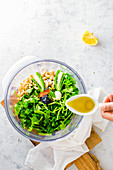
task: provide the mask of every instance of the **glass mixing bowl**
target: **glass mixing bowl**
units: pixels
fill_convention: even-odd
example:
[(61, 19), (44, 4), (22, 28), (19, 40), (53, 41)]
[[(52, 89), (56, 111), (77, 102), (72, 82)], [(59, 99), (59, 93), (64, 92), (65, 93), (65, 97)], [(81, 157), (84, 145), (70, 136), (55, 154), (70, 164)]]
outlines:
[(76, 81), (76, 86), (78, 87), (80, 95), (86, 93), (86, 89), (84, 84), (81, 78), (77, 72), (69, 66), (59, 61), (53, 60), (41, 60), (43, 61), (38, 61), (30, 63), (24, 67), (19, 70), (18, 71), (18, 72), (14, 74), (8, 85), (5, 96), (5, 108), (7, 116), (10, 122), (15, 129), (22, 135), (34, 141), (38, 141), (39, 142), (56, 140), (64, 137), (69, 134), (78, 127), (78, 126), (82, 120), (83, 116), (81, 116), (75, 115), (72, 119), (70, 125), (69, 125), (63, 130), (58, 131), (51, 135), (47, 136), (48, 135), (43, 136), (39, 135), (34, 132), (30, 132), (25, 129), (21, 126), (21, 123), (15, 115), (14, 112), (13, 107), (15, 103), (14, 91), (17, 90), (21, 82), (31, 75), (31, 74), (35, 74), (37, 71), (39, 72), (44, 68), (49, 71), (51, 70), (58, 71), (56, 70), (61, 70), (68, 73), (74, 77)]

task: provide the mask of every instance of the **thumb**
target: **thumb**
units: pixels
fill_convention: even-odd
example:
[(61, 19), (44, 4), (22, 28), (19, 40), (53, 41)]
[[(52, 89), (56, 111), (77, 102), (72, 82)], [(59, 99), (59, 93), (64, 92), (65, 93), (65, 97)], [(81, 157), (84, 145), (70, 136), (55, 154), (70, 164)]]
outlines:
[(108, 102), (110, 103), (103, 103), (102, 106), (101, 104), (99, 108), (103, 111), (113, 111), (113, 102)]

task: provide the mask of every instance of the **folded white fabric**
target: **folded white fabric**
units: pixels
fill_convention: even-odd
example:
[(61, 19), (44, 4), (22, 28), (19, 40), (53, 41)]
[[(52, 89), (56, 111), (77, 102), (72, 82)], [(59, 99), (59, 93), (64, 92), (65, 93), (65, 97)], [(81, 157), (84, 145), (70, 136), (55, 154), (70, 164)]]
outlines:
[[(64, 170), (65, 166), (72, 161), (76, 159), (85, 153), (89, 151), (85, 143), (86, 140), (90, 135), (92, 125), (93, 125), (99, 128), (103, 131), (104, 131), (108, 123), (108, 121), (102, 118), (101, 115), (99, 108), (93, 115), (89, 116), (84, 116), (84, 117), (80, 125), (76, 130), (66, 137), (62, 139), (58, 140), (54, 142), (48, 142), (40, 143), (40, 144), (29, 151), (27, 156), (26, 159), (25, 164), (35, 170)], [(106, 95), (108, 95), (108, 92), (103, 88), (96, 88), (92, 90), (88, 93), (97, 99), (99, 103), (101, 103)]]

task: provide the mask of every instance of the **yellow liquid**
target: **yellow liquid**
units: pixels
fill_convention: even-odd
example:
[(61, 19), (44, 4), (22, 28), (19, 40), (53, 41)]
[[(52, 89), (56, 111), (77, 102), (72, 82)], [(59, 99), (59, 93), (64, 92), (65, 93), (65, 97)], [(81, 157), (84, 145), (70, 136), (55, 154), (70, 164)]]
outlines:
[(70, 101), (66, 104), (69, 104), (67, 105), (78, 111), (79, 112), (83, 113), (87, 113), (91, 111), (91, 109), (92, 111), (95, 106), (95, 103), (94, 102), (91, 98), (87, 97), (79, 97), (75, 99), (71, 101)]

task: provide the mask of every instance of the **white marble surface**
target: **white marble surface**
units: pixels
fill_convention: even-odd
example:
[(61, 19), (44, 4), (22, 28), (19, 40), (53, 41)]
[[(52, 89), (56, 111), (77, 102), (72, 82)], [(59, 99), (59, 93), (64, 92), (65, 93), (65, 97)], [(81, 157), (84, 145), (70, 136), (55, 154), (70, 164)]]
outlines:
[[(105, 88), (111, 93), (113, 92), (113, 0), (79, 0), (81, 1), (73, 0), (9, 0), (0, 1), (0, 81), (1, 82), (6, 72), (11, 66), (14, 63), (26, 55), (35, 55), (42, 59), (46, 58), (59, 60), (63, 61), (71, 66), (80, 74), (84, 81), (88, 90), (94, 87), (99, 87), (101, 86)], [(29, 169), (24, 166), (25, 157), (29, 149), (33, 147), (30, 141), (21, 136), (9, 123), (4, 110), (1, 105), (0, 108), (0, 170), (22, 170)], [(101, 166), (105, 170), (113, 170), (113, 160), (112, 162), (113, 154), (113, 123), (110, 122), (105, 132), (103, 133), (97, 130), (102, 138), (102, 142), (94, 148), (91, 152), (95, 154), (99, 158)], [(88, 30), (91, 31), (98, 37), (99, 41), (98, 46), (92, 47), (84, 44), (81, 39), (83, 33)], [(1, 83), (0, 86), (0, 101), (4, 97), (2, 92)]]

